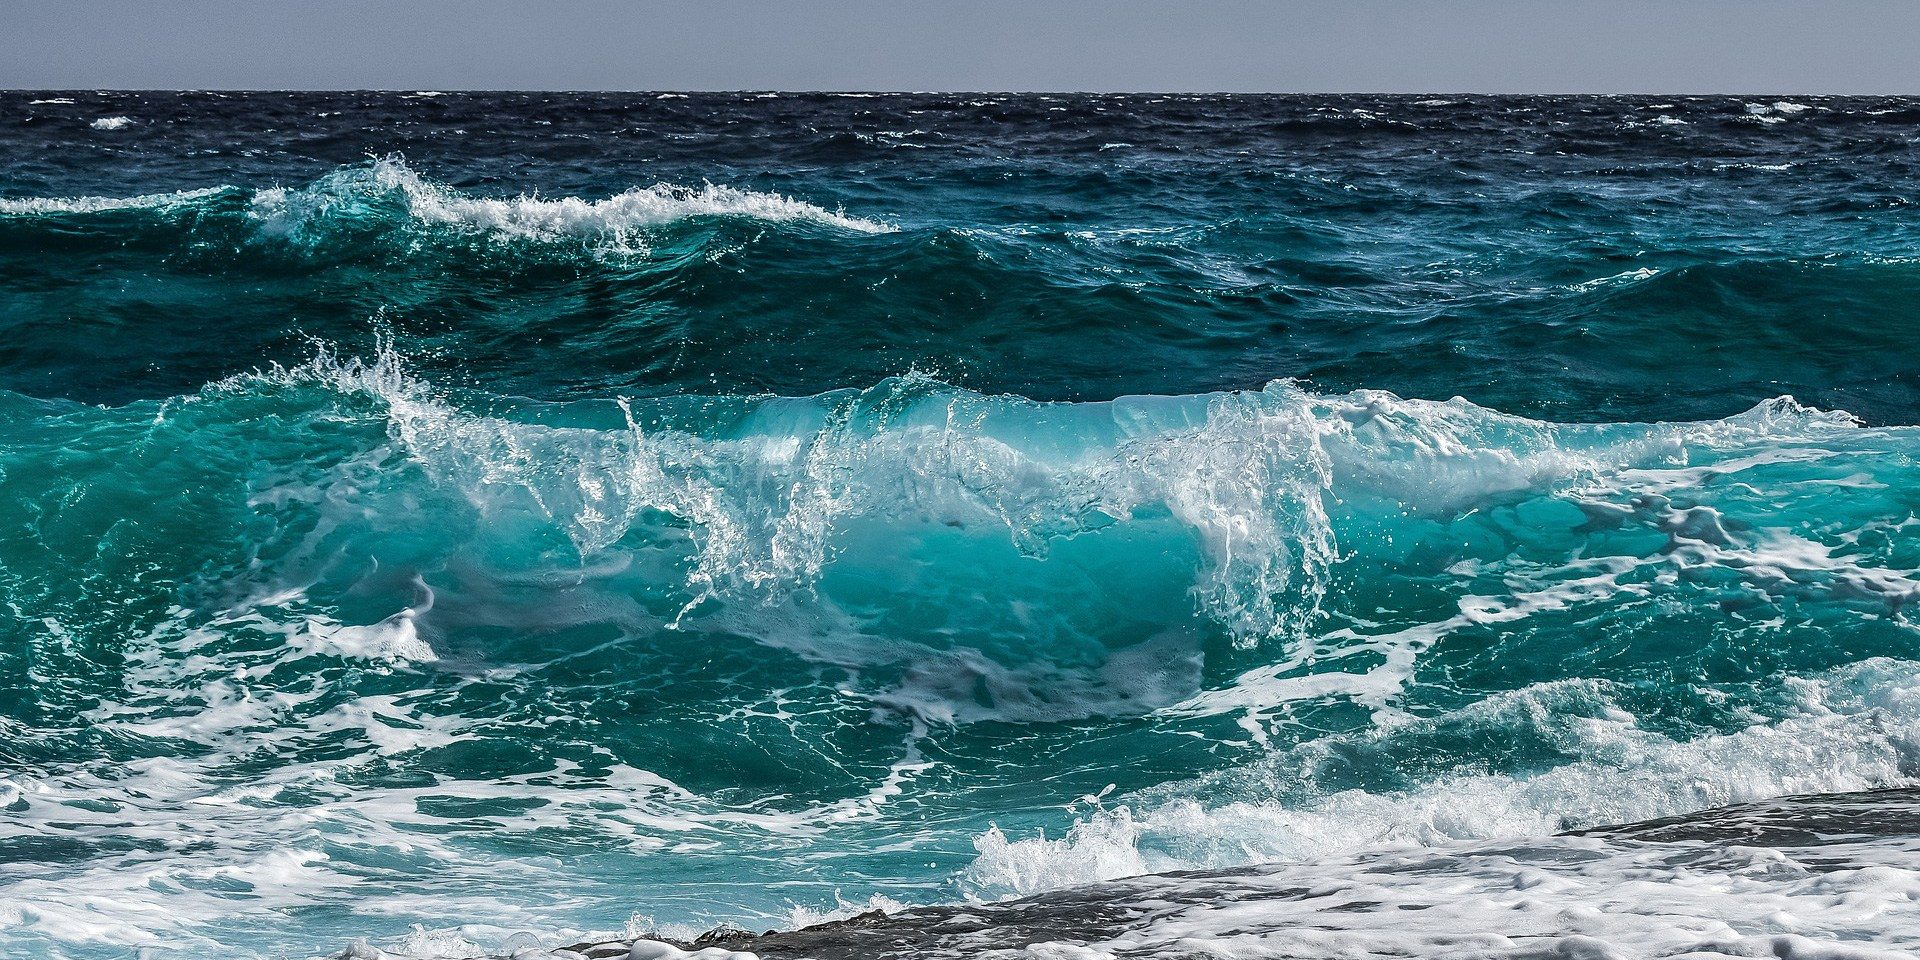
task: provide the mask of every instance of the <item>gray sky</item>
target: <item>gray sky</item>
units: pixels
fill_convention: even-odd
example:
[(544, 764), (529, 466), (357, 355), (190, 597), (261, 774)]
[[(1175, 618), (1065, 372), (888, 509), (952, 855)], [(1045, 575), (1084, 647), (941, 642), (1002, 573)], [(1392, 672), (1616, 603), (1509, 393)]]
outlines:
[(0, 0), (0, 87), (68, 88), (751, 89), (1560, 92), (1920, 93), (1920, 0), (1665, 0), (1156, 0), (716, 0), (662, 3), (633, 0)]

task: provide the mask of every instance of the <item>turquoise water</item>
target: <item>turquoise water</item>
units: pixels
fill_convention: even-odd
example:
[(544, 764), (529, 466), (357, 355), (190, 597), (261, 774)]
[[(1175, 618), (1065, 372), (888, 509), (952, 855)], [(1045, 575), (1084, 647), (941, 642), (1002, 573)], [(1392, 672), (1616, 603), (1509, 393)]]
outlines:
[(955, 902), (1173, 869), (1323, 861), (1380, 848), (1523, 838), (1773, 796), (1910, 784), (1920, 775), (1920, 641), (1906, 610), (1920, 588), (1920, 370), (1909, 344), (1920, 287), (1914, 104), (1903, 100), (837, 98), (4, 94), (0, 190), (0, 946), (58, 957), (326, 956), (359, 939), (411, 957), (555, 946), (590, 934), (789, 924), (873, 905)]

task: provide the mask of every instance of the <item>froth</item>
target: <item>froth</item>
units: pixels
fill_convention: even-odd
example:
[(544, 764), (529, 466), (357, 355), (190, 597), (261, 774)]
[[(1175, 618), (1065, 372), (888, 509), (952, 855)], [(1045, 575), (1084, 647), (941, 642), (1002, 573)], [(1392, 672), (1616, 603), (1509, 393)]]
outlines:
[(508, 198), (475, 197), (425, 179), (397, 158), (384, 158), (359, 167), (344, 168), (303, 189), (271, 188), (256, 193), (251, 214), (269, 233), (303, 237), (339, 218), (380, 217), (388, 204), (417, 225), (537, 242), (588, 241), (611, 251), (639, 252), (646, 248), (645, 231), (687, 219), (705, 217), (736, 217), (771, 222), (804, 222), (864, 233), (887, 232), (891, 227), (776, 194), (711, 184), (694, 187), (665, 184), (636, 188), (604, 199), (526, 195)]
[[(853, 216), (783, 195), (709, 183), (693, 186), (659, 183), (596, 199), (528, 194), (510, 197), (473, 196), (421, 176), (396, 157), (338, 169), (310, 185), (249, 190), (234, 186), (128, 197), (0, 198), (0, 216), (86, 214), (120, 210), (174, 212), (226, 194), (250, 198), (245, 209), (248, 223), (259, 235), (318, 250), (344, 236), (396, 233), (414, 242), (436, 234), (543, 245), (580, 244), (593, 254), (612, 256), (646, 254), (653, 234), (677, 223), (710, 218), (731, 218), (781, 224), (805, 224), (858, 233), (886, 233), (896, 229), (884, 222)], [(124, 117), (94, 122), (97, 129), (118, 130), (132, 123)]]
[[(690, 607), (706, 597), (779, 597), (812, 587), (836, 552), (835, 535), (858, 523), (915, 519), (947, 527), (999, 526), (1021, 554), (1044, 558), (1054, 541), (1121, 523), (1175, 523), (1199, 544), (1205, 561), (1193, 587), (1199, 606), (1245, 643), (1297, 635), (1310, 625), (1335, 551), (1324, 502), (1330, 469), (1306, 395), (1291, 389), (1196, 398), (1138, 398), (1106, 404), (1039, 404), (1018, 398), (984, 397), (915, 377), (814, 398), (745, 400), (738, 425), (717, 437), (678, 426), (645, 427), (629, 402), (620, 401), (625, 430), (555, 427), (476, 415), (446, 403), (404, 371), (389, 351), (372, 363), (323, 356), (311, 366), (273, 375), (285, 379), (316, 378), (343, 389), (371, 392), (384, 402), (390, 431), (418, 461), (485, 510), (532, 511), (562, 525), (584, 556), (606, 550), (662, 513), (694, 526), (697, 560), (687, 572)], [(1065, 429), (1034, 434), (1035, 420)]]
[(119, 198), (107, 197), (27, 198), (0, 199), (0, 215), (38, 215), (83, 214), (123, 210), (145, 210), (166, 211), (184, 206), (228, 192), (231, 188), (218, 187), (205, 189)]
[[(1920, 846), (1913, 841), (1782, 850), (1720, 845), (1617, 844), (1594, 838), (1561, 837), (1522, 842), (1461, 844), (1342, 857), (1222, 875), (1147, 877), (1074, 893), (1085, 914), (1127, 918), (1090, 938), (1049, 941), (995, 955), (1036, 960), (1109, 960), (1117, 956), (1372, 960), (1413, 956), (1446, 960), (1625, 960), (1642, 957), (1687, 957), (1702, 960), (1773, 957), (1795, 960), (1912, 960), (1920, 939), (1907, 917), (1920, 890)], [(1017, 930), (1024, 911), (1009, 905), (1009, 926)], [(924, 955), (950, 955), (930, 936)]]
[[(1537, 837), (1575, 828), (1655, 818), (1732, 803), (1803, 793), (1849, 791), (1912, 783), (1920, 774), (1920, 676), (1911, 662), (1880, 660), (1846, 668), (1817, 679), (1787, 679), (1781, 693), (1793, 703), (1789, 715), (1728, 733), (1678, 740), (1642, 727), (1634, 716), (1610, 703), (1599, 683), (1550, 684), (1480, 703), (1469, 711), (1517, 730), (1556, 717), (1563, 750), (1585, 758), (1533, 774), (1471, 774), (1443, 777), (1402, 792), (1339, 791), (1301, 802), (1232, 797), (1234, 791), (1257, 793), (1271, 779), (1255, 769), (1149, 792), (1129, 803), (1080, 819), (1064, 837), (1009, 837), (996, 829), (977, 839), (978, 856), (964, 878), (982, 896), (1018, 895), (1143, 873), (1279, 862), (1310, 862), (1370, 849)], [(1355, 738), (1329, 738), (1261, 762), (1290, 778), (1312, 769), (1318, 757), (1338, 757)], [(1442, 720), (1363, 734), (1389, 751), (1395, 738), (1418, 734)], [(1571, 693), (1599, 706), (1572, 711), (1560, 702)]]

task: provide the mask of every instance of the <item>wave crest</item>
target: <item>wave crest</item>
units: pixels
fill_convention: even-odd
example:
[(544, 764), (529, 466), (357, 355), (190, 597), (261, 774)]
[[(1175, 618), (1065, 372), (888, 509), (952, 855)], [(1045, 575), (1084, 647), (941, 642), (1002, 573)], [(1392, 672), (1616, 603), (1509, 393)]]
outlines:
[[(476, 414), (411, 376), (389, 346), (370, 363), (324, 353), (308, 366), (270, 375), (280, 381), (315, 381), (380, 400), (389, 433), (429, 473), (493, 515), (535, 514), (559, 525), (584, 557), (609, 550), (637, 533), (653, 541), (674, 528), (690, 533), (695, 554), (686, 574), (691, 608), (707, 598), (778, 597), (811, 589), (861, 527), (998, 532), (1022, 557), (1043, 559), (1062, 541), (1125, 525), (1171, 550), (1196, 550), (1192, 592), (1200, 609), (1245, 646), (1274, 638), (1305, 639), (1317, 621), (1340, 555), (1335, 513), (1447, 518), (1513, 500), (1590, 487), (1621, 495), (1613, 479), (1624, 469), (1685, 466), (1693, 456), (1752, 443), (1854, 429), (1856, 421), (1779, 398), (1729, 420), (1675, 424), (1549, 424), (1454, 401), (1405, 400), (1375, 391), (1325, 397), (1279, 381), (1260, 391), (1176, 397), (1126, 397), (1099, 403), (1050, 403), (974, 393), (917, 375), (806, 398), (722, 397), (615, 402), (558, 416)], [(1678, 523), (1648, 505), (1649, 523)]]
[(357, 233), (438, 231), (497, 240), (540, 244), (577, 243), (603, 254), (645, 254), (650, 233), (686, 221), (710, 218), (737, 218), (776, 224), (803, 223), (866, 234), (892, 232), (895, 227), (782, 195), (708, 183), (697, 186), (656, 183), (599, 199), (531, 194), (508, 197), (473, 196), (422, 176), (396, 156), (335, 170), (307, 186), (253, 189), (231, 186), (127, 197), (0, 198), (0, 216), (84, 215), (112, 211), (143, 211), (161, 215), (211, 208), (212, 202), (238, 196), (246, 225), (259, 235), (314, 249)]
[(894, 229), (877, 221), (854, 217), (785, 196), (711, 184), (691, 187), (660, 183), (597, 200), (529, 194), (508, 198), (474, 197), (420, 176), (398, 157), (386, 157), (362, 166), (339, 169), (305, 188), (260, 190), (253, 198), (250, 214), (268, 233), (301, 237), (345, 219), (351, 221), (388, 212), (411, 223), (506, 238), (542, 242), (583, 239), (611, 250), (645, 251), (644, 231), (700, 217), (738, 217), (774, 223), (805, 222), (863, 233), (884, 233)]
[(238, 188), (228, 187), (208, 188), (119, 198), (98, 196), (39, 198), (0, 198), (0, 216), (40, 216), (96, 213), (129, 210), (150, 211), (164, 213), (192, 206), (199, 202), (234, 192)]

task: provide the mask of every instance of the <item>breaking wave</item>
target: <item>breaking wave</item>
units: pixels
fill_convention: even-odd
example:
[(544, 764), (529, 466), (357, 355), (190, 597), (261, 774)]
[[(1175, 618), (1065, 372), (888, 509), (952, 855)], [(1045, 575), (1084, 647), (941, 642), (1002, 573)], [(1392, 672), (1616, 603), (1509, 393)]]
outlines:
[[(9, 780), (18, 840), (48, 832), (81, 844), (156, 831), (191, 809), (210, 839), (163, 874), (185, 890), (221, 877), (328, 903), (378, 859), (368, 837), (453, 829), (414, 855), (451, 863), (496, 829), (665, 858), (688, 832), (732, 851), (864, 837), (950, 769), (988, 764), (1008, 728), (1089, 753), (1081, 776), (1126, 782), (1109, 737), (1195, 738), (1241, 759), (1186, 786), (1135, 783), (1059, 840), (978, 825), (979, 850), (952, 873), (973, 895), (1002, 896), (1154, 870), (1319, 858), (1386, 845), (1493, 839), (1791, 792), (1905, 783), (1920, 745), (1905, 657), (1920, 656), (1904, 614), (1920, 587), (1891, 508), (1920, 436), (1777, 398), (1724, 421), (1568, 425), (1371, 391), (1322, 395), (1282, 381), (1256, 391), (1065, 404), (979, 394), (920, 376), (809, 397), (731, 396), (533, 402), (424, 382), (389, 344), (359, 359), (324, 349), (311, 363), (228, 378), (189, 396), (108, 409), (15, 399), (0, 464), (23, 511), (62, 516), (72, 533), (13, 542), (7, 596), (44, 613), (22, 639), (46, 677), (43, 749), (57, 756), (97, 733), (170, 748), (132, 768), (53, 762), (44, 774)], [(45, 900), (74, 881), (16, 866), (14, 889), (36, 905), (9, 921), (55, 938), (193, 936), (197, 927), (145, 920), (138, 884), (88, 903)], [(681, 752), (682, 721), (769, 757), (785, 786), (757, 798), (716, 781), (706, 750)], [(1704, 664), (1698, 683), (1650, 699), (1637, 671), (1686, 660)], [(531, 771), (510, 760), (531, 720), (584, 732), (539, 748)], [(313, 816), (361, 838), (345, 850), (323, 832), (286, 849), (290, 820)], [(1566, 647), (1567, 622), (1604, 622), (1617, 641)], [(1690, 637), (1674, 611), (1735, 611)], [(1636, 657), (1613, 658), (1656, 623), (1670, 638)], [(1817, 625), (1825, 642), (1777, 643), (1792, 622)], [(1790, 658), (1785, 680), (1748, 673), (1768, 656)], [(194, 900), (201, 922), (228, 915), (218, 898)], [(762, 907), (778, 915), (810, 901), (786, 892)], [(72, 805), (145, 797), (75, 819)], [(117, 876), (135, 864), (109, 856), (86, 861)], [(437, 771), (408, 786), (376, 770)], [(707, 685), (716, 657), (732, 665), (724, 687)], [(123, 665), (104, 673), (82, 665), (106, 653)], [(853, 737), (822, 760), (819, 737)], [(495, 909), (443, 890), (435, 902)], [(156, 592), (106, 600), (128, 582)]]
[(602, 254), (645, 254), (651, 233), (690, 220), (725, 218), (780, 224), (802, 223), (859, 233), (885, 233), (894, 227), (777, 194), (708, 183), (697, 186), (654, 184), (598, 199), (528, 195), (509, 197), (474, 196), (421, 176), (396, 156), (338, 169), (307, 186), (254, 189), (232, 186), (136, 197), (0, 198), (0, 217), (82, 215), (113, 211), (140, 211), (168, 217), (194, 212), (241, 217), (254, 234), (316, 249), (371, 232), (397, 230), (424, 240), (436, 235), (481, 237), (501, 242), (582, 244)]

